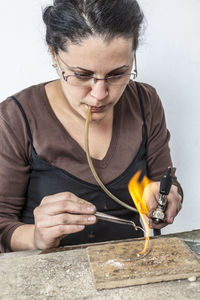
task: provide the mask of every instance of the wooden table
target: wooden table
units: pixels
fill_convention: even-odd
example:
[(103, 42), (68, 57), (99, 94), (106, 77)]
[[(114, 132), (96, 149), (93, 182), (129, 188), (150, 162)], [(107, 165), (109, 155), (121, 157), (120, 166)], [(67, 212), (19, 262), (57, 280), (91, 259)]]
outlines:
[[(34, 251), (18, 252), (6, 254), (0, 254), (0, 299), (10, 300), (17, 299), (21, 300), (26, 299), (68, 299), (91, 299), (100, 300), (107, 299), (111, 300), (124, 299), (144, 300), (155, 299), (164, 300), (168, 299), (172, 300), (174, 299), (179, 300), (191, 299), (195, 300), (200, 299), (200, 278), (193, 282), (186, 280), (179, 280), (138, 286), (134, 286), (97, 291), (94, 287), (90, 270), (86, 248), (75, 249), (71, 250), (67, 249), (64, 250), (59, 248), (52, 252), (41, 254), (41, 251)], [(165, 237), (174, 236), (179, 237), (186, 241), (193, 250), (200, 254), (200, 230), (182, 233), (174, 235), (168, 235)]]

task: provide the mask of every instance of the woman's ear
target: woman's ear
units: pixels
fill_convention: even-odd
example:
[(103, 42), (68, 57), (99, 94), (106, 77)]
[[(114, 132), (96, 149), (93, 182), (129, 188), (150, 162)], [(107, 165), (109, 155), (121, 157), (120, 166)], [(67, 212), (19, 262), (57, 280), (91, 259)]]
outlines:
[(57, 63), (55, 53), (51, 47), (51, 46), (48, 45), (49, 50), (52, 58), (52, 62), (53, 62), (52, 66), (56, 68), (57, 67)]

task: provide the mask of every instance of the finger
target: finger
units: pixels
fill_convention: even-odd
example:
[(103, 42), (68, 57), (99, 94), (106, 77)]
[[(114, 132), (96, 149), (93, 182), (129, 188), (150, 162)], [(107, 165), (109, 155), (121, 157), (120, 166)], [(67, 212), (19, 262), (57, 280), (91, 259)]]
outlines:
[(83, 225), (60, 225), (52, 227), (45, 229), (41, 231), (40, 232), (36, 231), (35, 238), (35, 243), (39, 249), (46, 249), (52, 247), (54, 247), (56, 244), (58, 247), (58, 239), (60, 240), (64, 236), (78, 232), (84, 230), (85, 226)]
[(182, 206), (181, 202), (179, 197), (174, 196), (174, 194), (170, 194), (172, 195), (169, 195), (168, 199), (168, 203), (167, 208), (165, 214), (165, 218), (166, 222), (169, 222), (167, 223), (172, 224), (174, 220), (174, 219), (180, 210)]
[(40, 228), (47, 228), (60, 225), (88, 225), (96, 223), (97, 219), (94, 215), (79, 215), (64, 213), (66, 214), (61, 214), (52, 216), (48, 216), (45, 218), (40, 219), (42, 220), (37, 221), (37, 227)]
[(60, 237), (66, 235), (67, 235), (81, 231), (85, 229), (85, 226), (83, 225), (59, 225), (49, 228), (48, 229), (49, 235), (56, 237), (54, 238)]
[(149, 212), (149, 215), (153, 214), (152, 213), (156, 208), (158, 204), (157, 202), (159, 198), (159, 182), (152, 182), (146, 186), (144, 190), (142, 199), (146, 205)]
[(48, 203), (46, 203), (37, 207), (34, 211), (34, 215), (54, 215), (61, 214), (65, 212), (69, 213), (82, 214), (94, 214), (96, 210), (95, 206), (92, 205), (85, 202), (83, 203), (78, 202), (74, 201), (66, 200), (60, 200), (60, 201)]
[(92, 205), (93, 204), (89, 204), (91, 203), (87, 201), (78, 197), (74, 194), (70, 192), (61, 192), (63, 193), (59, 193), (47, 196), (43, 198), (41, 202), (43, 205), (43, 203), (45, 204), (57, 202), (67, 200), (73, 201), (77, 203)]
[(163, 222), (158, 224), (156, 224), (152, 222), (150, 228), (159, 229), (161, 229), (167, 226), (169, 224), (167, 222)]

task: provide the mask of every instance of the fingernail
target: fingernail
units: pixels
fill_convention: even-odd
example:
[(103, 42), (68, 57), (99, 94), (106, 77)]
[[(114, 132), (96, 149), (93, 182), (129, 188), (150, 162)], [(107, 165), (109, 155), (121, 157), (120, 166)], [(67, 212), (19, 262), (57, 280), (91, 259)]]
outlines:
[(90, 205), (88, 206), (87, 207), (87, 211), (90, 212), (94, 212), (95, 210), (95, 206)]
[(77, 225), (77, 229), (82, 230), (86, 227), (83, 225)]
[(175, 218), (171, 217), (168, 219), (168, 223), (173, 223), (174, 219)]
[(92, 223), (96, 221), (96, 217), (94, 216), (90, 216), (89, 218), (88, 216), (88, 221)]

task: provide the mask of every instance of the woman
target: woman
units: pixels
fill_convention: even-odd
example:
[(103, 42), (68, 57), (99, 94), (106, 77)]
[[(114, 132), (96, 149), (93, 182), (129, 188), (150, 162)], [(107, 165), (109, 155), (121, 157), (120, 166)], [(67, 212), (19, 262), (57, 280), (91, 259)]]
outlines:
[[(88, 110), (91, 109), (91, 115), (89, 135), (89, 147), (94, 166), (101, 180), (112, 193), (126, 203), (133, 206), (128, 190), (128, 182), (139, 169), (153, 181), (148, 187), (149, 191), (146, 200), (150, 213), (156, 208), (159, 195), (159, 183), (168, 166), (172, 165), (168, 144), (169, 134), (166, 127), (163, 109), (155, 89), (148, 85), (131, 81), (137, 76), (136, 63), (136, 52), (143, 15), (136, 1), (111, 0), (55, 0), (53, 5), (46, 8), (43, 13), (43, 19), (46, 25), (46, 39), (52, 58), (52, 63), (59, 75), (59, 80), (44, 83), (30, 87), (1, 102), (0, 109), (1, 120), (0, 179), (0, 236), (1, 252), (34, 249), (45, 249), (58, 246), (136, 237), (142, 236), (142, 232), (134, 231), (128, 226), (113, 224), (101, 220), (97, 222), (95, 215), (96, 210), (132, 220), (139, 226), (139, 218), (138, 214), (124, 208), (109, 198), (97, 184), (89, 168), (85, 154), (84, 131)], [(165, 221), (153, 227), (160, 228), (172, 223), (181, 207), (182, 196), (180, 186), (173, 175), (173, 184), (169, 194)]]

